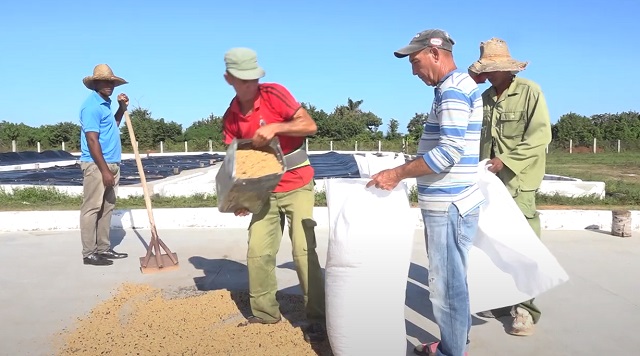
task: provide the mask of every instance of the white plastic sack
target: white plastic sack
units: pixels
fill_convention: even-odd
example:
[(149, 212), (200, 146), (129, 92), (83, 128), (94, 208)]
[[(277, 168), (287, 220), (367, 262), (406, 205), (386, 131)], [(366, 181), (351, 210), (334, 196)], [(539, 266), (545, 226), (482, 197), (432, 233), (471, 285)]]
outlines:
[(472, 313), (513, 305), (533, 298), (567, 281), (569, 277), (557, 260), (538, 238), (531, 228), (507, 189), (497, 176), (487, 170), (485, 160), (478, 165), (480, 175), (479, 186), (487, 202), (481, 207), (478, 233), (469, 255), (468, 280), (471, 308)]
[(325, 182), (330, 228), (326, 268), (326, 309), (327, 331), (333, 353), (337, 356), (386, 355), (404, 355), (406, 351), (406, 335), (404, 315), (406, 284), (410, 264), (414, 231), (416, 226), (415, 215), (411, 215), (406, 186), (402, 183), (391, 192), (365, 187), (369, 179), (329, 179)]

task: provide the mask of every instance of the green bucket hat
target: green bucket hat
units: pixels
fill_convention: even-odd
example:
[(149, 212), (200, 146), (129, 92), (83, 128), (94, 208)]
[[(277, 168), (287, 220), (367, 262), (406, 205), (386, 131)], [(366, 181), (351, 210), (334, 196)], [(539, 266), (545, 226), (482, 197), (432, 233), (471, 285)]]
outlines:
[(235, 77), (244, 80), (255, 80), (264, 77), (265, 71), (258, 65), (256, 52), (248, 48), (233, 48), (225, 53), (224, 59), (227, 71)]

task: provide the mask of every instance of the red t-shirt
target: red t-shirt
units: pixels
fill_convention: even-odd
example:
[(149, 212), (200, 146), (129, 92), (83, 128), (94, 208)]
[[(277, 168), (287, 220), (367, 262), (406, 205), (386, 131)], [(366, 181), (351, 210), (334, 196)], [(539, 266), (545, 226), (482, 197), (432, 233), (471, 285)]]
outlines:
[[(266, 124), (286, 122), (292, 120), (293, 116), (301, 106), (284, 86), (274, 83), (261, 83), (259, 87), (259, 94), (254, 104), (254, 110), (246, 116), (242, 115), (237, 98), (233, 99), (223, 118), (223, 128), (225, 144), (230, 144), (234, 138), (243, 139), (251, 139), (260, 125), (260, 119)], [(309, 183), (314, 178), (314, 169), (309, 165), (285, 172), (274, 192), (285, 192), (300, 188)], [(303, 145), (305, 138), (277, 135), (282, 149), (285, 155), (298, 149)]]

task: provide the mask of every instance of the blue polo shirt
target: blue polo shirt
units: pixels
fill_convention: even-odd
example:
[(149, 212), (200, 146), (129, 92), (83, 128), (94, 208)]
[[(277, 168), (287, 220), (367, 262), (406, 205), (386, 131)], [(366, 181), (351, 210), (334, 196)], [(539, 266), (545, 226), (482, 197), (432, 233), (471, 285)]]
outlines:
[(99, 136), (99, 141), (103, 154), (104, 159), (108, 163), (119, 163), (121, 160), (121, 147), (120, 132), (113, 113), (111, 109), (111, 99), (105, 100), (95, 91), (92, 92), (82, 105), (80, 111), (80, 117), (81, 133), (80, 137), (81, 145), (81, 151), (80, 162), (92, 162), (94, 161), (90, 153), (85, 134), (87, 132), (98, 132)]

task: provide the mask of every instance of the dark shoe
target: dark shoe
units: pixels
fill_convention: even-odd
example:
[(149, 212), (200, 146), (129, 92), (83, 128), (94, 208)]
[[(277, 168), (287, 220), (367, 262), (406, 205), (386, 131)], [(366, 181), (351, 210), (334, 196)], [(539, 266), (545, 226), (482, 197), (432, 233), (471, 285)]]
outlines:
[(109, 259), (120, 259), (128, 257), (128, 254), (124, 253), (118, 253), (111, 249), (110, 250), (103, 252), (98, 253), (101, 257)]
[(241, 323), (238, 325), (239, 327), (243, 326), (247, 326), (251, 324), (275, 324), (281, 321), (281, 318), (278, 319), (274, 321), (268, 321), (256, 316), (249, 316), (246, 321)]
[(92, 254), (88, 256), (83, 258), (83, 263), (86, 265), (107, 266), (113, 264), (113, 261), (107, 259), (97, 254)]
[(309, 343), (319, 343), (325, 341), (327, 336), (325, 327), (320, 323), (316, 322), (308, 325), (302, 328), (305, 341)]

